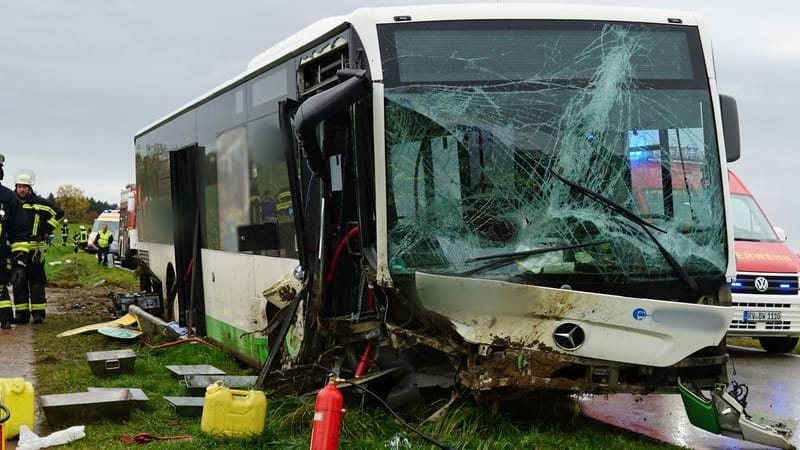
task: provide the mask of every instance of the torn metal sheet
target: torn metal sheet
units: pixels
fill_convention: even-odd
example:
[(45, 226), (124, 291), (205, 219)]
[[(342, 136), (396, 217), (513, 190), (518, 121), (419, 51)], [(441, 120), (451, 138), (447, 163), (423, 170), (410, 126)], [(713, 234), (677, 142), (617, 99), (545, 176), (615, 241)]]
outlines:
[(267, 288), (262, 292), (262, 296), (270, 303), (281, 309), (285, 308), (291, 300), (302, 287), (302, 283), (298, 280), (293, 273), (286, 273), (284, 277)]

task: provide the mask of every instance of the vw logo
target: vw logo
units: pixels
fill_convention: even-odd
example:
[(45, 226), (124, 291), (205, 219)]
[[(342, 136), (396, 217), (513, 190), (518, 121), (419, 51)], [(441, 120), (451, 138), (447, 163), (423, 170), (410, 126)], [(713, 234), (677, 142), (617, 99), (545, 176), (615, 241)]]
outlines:
[(557, 327), (553, 334), (553, 339), (558, 346), (566, 350), (574, 350), (580, 347), (585, 340), (585, 333), (579, 325), (572, 323), (563, 323)]
[(769, 287), (769, 283), (768, 280), (764, 277), (758, 276), (760, 277), (755, 278), (754, 283), (754, 285), (757, 291), (762, 293), (767, 291)]

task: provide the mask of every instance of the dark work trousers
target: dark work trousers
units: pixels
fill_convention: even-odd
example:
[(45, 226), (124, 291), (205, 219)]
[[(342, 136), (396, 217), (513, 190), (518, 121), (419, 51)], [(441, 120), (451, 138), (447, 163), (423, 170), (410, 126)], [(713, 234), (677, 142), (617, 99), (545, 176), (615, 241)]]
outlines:
[(15, 312), (15, 323), (28, 323), (31, 316), (37, 321), (44, 319), (46, 311), (46, 304), (45, 291), (46, 277), (44, 267), (44, 259), (37, 262), (31, 262), (26, 268), (24, 277), (13, 285), (13, 293)]
[(105, 265), (107, 265), (108, 256), (109, 252), (109, 247), (99, 247), (98, 245), (97, 253), (98, 263)]
[(3, 284), (2, 287), (2, 292), (0, 292), (0, 322), (5, 322), (13, 320), (12, 302), (7, 285)]

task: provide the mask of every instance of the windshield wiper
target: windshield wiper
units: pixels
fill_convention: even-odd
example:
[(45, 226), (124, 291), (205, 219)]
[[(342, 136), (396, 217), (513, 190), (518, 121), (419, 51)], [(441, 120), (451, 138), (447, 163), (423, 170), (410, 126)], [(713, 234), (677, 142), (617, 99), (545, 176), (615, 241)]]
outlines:
[(550, 168), (547, 168), (548, 172), (565, 184), (589, 198), (608, 207), (619, 214), (632, 222), (641, 226), (643, 230), (655, 244), (667, 262), (675, 272), (688, 286), (694, 292), (698, 292), (698, 286), (696, 282), (680, 264), (674, 257), (660, 242), (652, 233), (649, 228), (654, 229), (663, 233), (667, 231), (648, 222), (643, 219), (623, 206), (597, 192), (567, 179), (563, 177)]
[(563, 250), (567, 250), (572, 249), (598, 245), (610, 242), (605, 240), (603, 241), (594, 241), (583, 243), (569, 245), (565, 245), (534, 249), (516, 252), (508, 252), (484, 256), (468, 259), (465, 262), (469, 263), (474, 262), (499, 259), (501, 261), (495, 261), (466, 271), (459, 274), (461, 276), (469, 276), (481, 271), (489, 270), (508, 265), (520, 258), (540, 254)]
[(550, 173), (562, 182), (567, 185), (588, 197), (606, 206), (635, 223), (645, 227), (649, 227), (663, 233), (668, 233), (665, 229), (659, 227), (643, 219), (623, 206), (606, 197), (599, 193), (567, 179), (554, 171), (553, 169), (547, 168)]

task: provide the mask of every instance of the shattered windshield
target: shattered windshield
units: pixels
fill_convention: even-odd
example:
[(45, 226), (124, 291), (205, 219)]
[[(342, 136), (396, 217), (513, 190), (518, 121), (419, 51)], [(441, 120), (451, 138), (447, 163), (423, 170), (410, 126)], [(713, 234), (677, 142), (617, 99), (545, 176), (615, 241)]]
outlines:
[[(387, 162), (387, 203), (390, 270), (395, 274), (410, 274), (416, 271), (504, 279), (545, 280), (559, 278), (629, 282), (678, 279), (680, 275), (715, 277), (724, 274), (727, 260), (721, 174), (708, 82), (697, 29), (693, 27), (582, 21), (475, 21), (395, 24), (379, 28), (384, 71)], [(485, 257), (506, 258), (500, 263), (486, 264)]]

